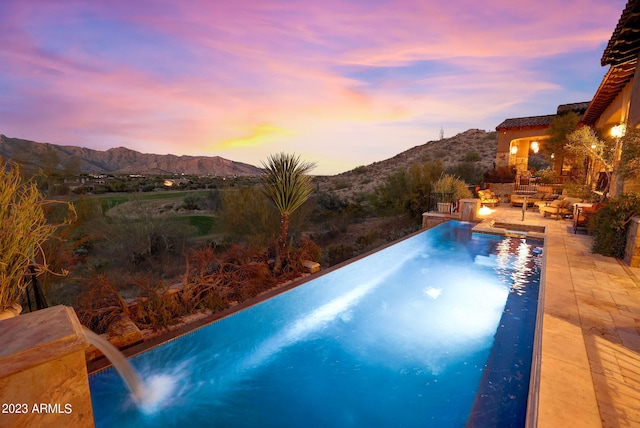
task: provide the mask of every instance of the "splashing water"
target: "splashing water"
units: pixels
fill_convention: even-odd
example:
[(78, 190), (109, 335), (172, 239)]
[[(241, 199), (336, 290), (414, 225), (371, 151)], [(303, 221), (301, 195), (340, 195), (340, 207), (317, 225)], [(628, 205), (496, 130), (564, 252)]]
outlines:
[(107, 340), (85, 327), (85, 333), (89, 342), (103, 353), (120, 375), (128, 389), (135, 404), (145, 413), (152, 413), (158, 408), (175, 389), (176, 385), (176, 379), (167, 375), (156, 375), (150, 376), (147, 382), (143, 382), (138, 374), (133, 367), (121, 352)]

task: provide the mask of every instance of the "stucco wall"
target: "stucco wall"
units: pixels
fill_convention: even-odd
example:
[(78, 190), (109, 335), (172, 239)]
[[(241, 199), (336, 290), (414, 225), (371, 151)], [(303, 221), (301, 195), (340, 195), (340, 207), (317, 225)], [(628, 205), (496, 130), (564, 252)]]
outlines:
[(498, 143), (496, 155), (496, 165), (497, 167), (509, 165), (509, 153), (511, 141), (516, 140), (523, 139), (523, 143), (526, 148), (524, 150), (520, 150), (516, 156), (518, 158), (528, 159), (528, 155), (529, 141), (537, 140), (541, 142), (548, 137), (547, 133), (548, 127), (542, 128), (534, 128), (520, 129), (502, 130), (498, 131)]
[(595, 124), (595, 129), (600, 129), (605, 128), (624, 122), (629, 114), (629, 104), (632, 92), (633, 78), (620, 92), (598, 119)]

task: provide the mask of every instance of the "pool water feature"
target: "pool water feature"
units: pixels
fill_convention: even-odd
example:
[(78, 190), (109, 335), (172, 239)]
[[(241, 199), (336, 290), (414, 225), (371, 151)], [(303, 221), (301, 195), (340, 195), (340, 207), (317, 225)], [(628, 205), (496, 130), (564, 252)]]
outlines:
[[(254, 427), (311, 426), (398, 426), (415, 427), (513, 426), (524, 425), (527, 401), (541, 260), (541, 241), (471, 233), (472, 224), (450, 221), (320, 276), (300, 286), (131, 358), (131, 362), (160, 398), (140, 408), (136, 406), (113, 368), (89, 376), (94, 414), (97, 427), (194, 426)], [(509, 404), (507, 415), (500, 410)]]

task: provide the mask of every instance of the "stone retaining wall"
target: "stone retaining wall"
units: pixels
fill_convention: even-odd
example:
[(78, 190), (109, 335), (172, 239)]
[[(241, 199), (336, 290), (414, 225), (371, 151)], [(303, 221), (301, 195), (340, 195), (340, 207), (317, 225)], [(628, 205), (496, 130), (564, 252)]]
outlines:
[(625, 256), (624, 260), (626, 264), (632, 267), (640, 267), (640, 216), (636, 216), (631, 219), (627, 229), (627, 239), (625, 251)]

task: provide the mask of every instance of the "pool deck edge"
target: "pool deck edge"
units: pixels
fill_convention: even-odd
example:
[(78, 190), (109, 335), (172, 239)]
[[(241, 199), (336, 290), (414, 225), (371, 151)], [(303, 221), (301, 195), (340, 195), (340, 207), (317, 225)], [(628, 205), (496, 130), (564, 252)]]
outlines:
[(488, 219), (520, 224), (542, 225), (546, 228), (542, 341), (537, 427), (611, 427), (640, 426), (640, 268), (629, 267), (617, 259), (591, 253), (592, 238), (583, 231), (574, 232), (571, 219), (557, 219), (545, 218), (536, 211), (527, 211), (522, 222), (522, 210), (500, 205)]

